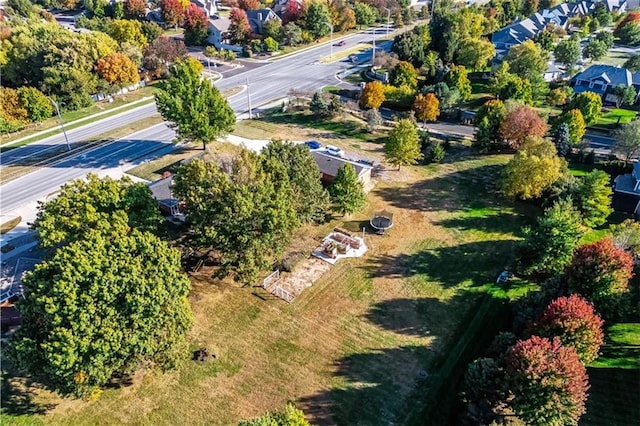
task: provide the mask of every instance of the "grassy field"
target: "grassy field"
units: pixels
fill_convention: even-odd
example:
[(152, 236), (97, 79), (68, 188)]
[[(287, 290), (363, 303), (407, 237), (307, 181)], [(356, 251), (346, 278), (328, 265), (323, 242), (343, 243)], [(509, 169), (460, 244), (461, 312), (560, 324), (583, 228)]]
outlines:
[(602, 349), (602, 356), (595, 361), (588, 369), (591, 386), (590, 394), (587, 404), (587, 412), (580, 424), (587, 425), (636, 425), (640, 416), (640, 365), (640, 323), (621, 323), (608, 327), (605, 334), (606, 338), (605, 344)]
[[(108, 388), (98, 400), (90, 402), (62, 399), (23, 379), (3, 372), (2, 424), (64, 424), (68, 425), (111, 424), (229, 424), (279, 408), (288, 400), (295, 402), (314, 424), (383, 425), (411, 422), (441, 424), (438, 419), (447, 418), (456, 401), (455, 386), (469, 360), (487, 343), (486, 336), (500, 317), (501, 301), (510, 294), (492, 286), (496, 276), (509, 264), (522, 225), (530, 222), (531, 206), (506, 203), (495, 195), (494, 180), (510, 156), (504, 155), (473, 156), (467, 146), (454, 144), (444, 164), (384, 171), (369, 198), (367, 209), (360, 214), (337, 218), (325, 225), (303, 227), (295, 239), (311, 248), (336, 225), (358, 232), (366, 224), (374, 210), (393, 210), (395, 225), (385, 236), (367, 235), (368, 252), (363, 258), (342, 260), (290, 305), (275, 299), (255, 288), (242, 288), (230, 282), (211, 278), (212, 270), (206, 267), (191, 276), (193, 285), (190, 301), (197, 321), (189, 336), (192, 349), (206, 346), (218, 359), (205, 364), (185, 360), (177, 371), (164, 374), (139, 371), (128, 388)], [(335, 139), (337, 146), (356, 148), (369, 157), (380, 159), (381, 144), (323, 130), (327, 140)], [(271, 120), (267, 131), (290, 132)], [(305, 129), (306, 135), (317, 133), (318, 129)]]
[(616, 128), (620, 124), (625, 124), (633, 120), (636, 116), (636, 111), (628, 110), (626, 109), (616, 108), (602, 115), (595, 123), (595, 125), (601, 127)]

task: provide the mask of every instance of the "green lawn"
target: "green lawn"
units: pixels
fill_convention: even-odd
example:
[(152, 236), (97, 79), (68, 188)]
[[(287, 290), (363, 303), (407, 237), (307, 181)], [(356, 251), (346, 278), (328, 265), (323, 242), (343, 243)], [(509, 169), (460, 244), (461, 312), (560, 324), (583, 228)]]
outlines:
[[(395, 225), (385, 236), (367, 235), (368, 252), (364, 257), (340, 261), (291, 304), (267, 298), (257, 288), (240, 288), (226, 280), (212, 279), (212, 270), (205, 268), (192, 276), (193, 289), (190, 299), (196, 323), (189, 335), (192, 349), (205, 346), (218, 356), (214, 362), (198, 364), (185, 360), (175, 372), (164, 374), (150, 372), (137, 374), (131, 387), (106, 389), (100, 398), (92, 402), (65, 400), (4, 372), (2, 403), (2, 424), (98, 424), (103, 422), (137, 424), (236, 424), (239, 420), (281, 407), (290, 399), (306, 412), (313, 424), (350, 424), (384, 425), (446, 421), (457, 408), (458, 395), (455, 391), (467, 365), (487, 345), (504, 319), (505, 299), (521, 294), (529, 284), (517, 282), (511, 289), (494, 288), (495, 277), (510, 264), (522, 225), (530, 221), (531, 207), (504, 201), (495, 191), (494, 182), (510, 155), (474, 156), (468, 147), (455, 145), (445, 163), (388, 172), (369, 195), (369, 207), (360, 214), (337, 218), (325, 225), (304, 227), (295, 238), (296, 244), (304, 242), (311, 248), (336, 225), (359, 232), (376, 210), (393, 210)], [(335, 136), (344, 144), (361, 144), (372, 155), (380, 155), (380, 142), (365, 143), (360, 127), (343, 125)], [(301, 115), (297, 121), (315, 126), (305, 132), (329, 134), (334, 125), (322, 124)], [(277, 119), (266, 123), (277, 132)]]
[(580, 423), (586, 425), (636, 425), (640, 416), (640, 355), (640, 323), (619, 323), (607, 328), (605, 334), (606, 342), (601, 350), (602, 356), (589, 366), (588, 371), (591, 385), (590, 394), (587, 404), (587, 412)]
[(620, 124), (624, 124), (629, 122), (633, 120), (636, 116), (636, 111), (619, 108), (610, 111), (602, 115), (595, 123), (595, 125), (600, 127), (615, 128)]
[(596, 63), (616, 66), (620, 66), (630, 58), (631, 54), (620, 52), (616, 52), (608, 51), (606, 56), (597, 61), (593, 61)]

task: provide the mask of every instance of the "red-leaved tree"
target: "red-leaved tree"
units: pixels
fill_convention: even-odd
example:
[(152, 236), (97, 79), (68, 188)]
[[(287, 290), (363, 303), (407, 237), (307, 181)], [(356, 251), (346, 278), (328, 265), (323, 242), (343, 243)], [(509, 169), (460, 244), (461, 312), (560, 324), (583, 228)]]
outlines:
[(296, 22), (301, 17), (302, 13), (302, 3), (296, 0), (289, 0), (286, 5), (282, 18), (282, 24), (285, 25), (290, 22)]
[(143, 53), (143, 66), (152, 74), (155, 79), (163, 76), (167, 73), (168, 66), (173, 63), (176, 59), (180, 59), (186, 57), (188, 52), (182, 40), (178, 40), (164, 36), (161, 36), (151, 42), (145, 49)]
[(510, 112), (509, 112), (500, 126), (500, 134), (512, 149), (519, 149), (522, 144), (527, 137), (532, 136), (544, 137), (548, 129), (546, 122), (540, 117), (534, 109), (528, 106), (522, 106)]
[(506, 358), (506, 370), (510, 391), (513, 396), (509, 404), (519, 418), (529, 425), (577, 425), (579, 419), (585, 411), (585, 401), (587, 396), (588, 384), (586, 370), (574, 348), (563, 346), (558, 338), (551, 340), (536, 335), (531, 338), (517, 342), (510, 350)]
[(560, 297), (552, 301), (533, 325), (532, 334), (549, 338), (558, 337), (563, 345), (574, 347), (583, 363), (588, 364), (596, 359), (604, 338), (602, 327), (604, 322), (595, 311), (592, 304), (578, 295), (573, 295), (566, 297)]
[(233, 8), (230, 12), (229, 18), (231, 22), (229, 27), (229, 31), (231, 42), (237, 44), (242, 44), (247, 41), (250, 35), (251, 31), (249, 23), (246, 12), (239, 8)]
[(139, 19), (144, 17), (146, 13), (147, 5), (146, 0), (124, 0), (124, 11), (126, 16), (130, 18), (135, 18)]
[(160, 5), (162, 18), (165, 22), (167, 24), (175, 27), (181, 24), (183, 17), (184, 12), (184, 8), (180, 0), (161, 0)]
[(207, 18), (203, 10), (192, 2), (185, 10), (184, 17), (184, 27), (185, 31), (184, 36), (185, 44), (190, 46), (203, 44), (208, 35)]
[(633, 259), (630, 253), (620, 248), (616, 247), (610, 238), (606, 238), (594, 243), (582, 245), (575, 250), (570, 264), (566, 269), (565, 274), (570, 292), (579, 294), (591, 301), (599, 313), (607, 320), (616, 319), (625, 314), (629, 290), (629, 281), (633, 275)]
[(238, 0), (238, 7), (246, 11), (259, 9), (260, 6), (258, 0)]

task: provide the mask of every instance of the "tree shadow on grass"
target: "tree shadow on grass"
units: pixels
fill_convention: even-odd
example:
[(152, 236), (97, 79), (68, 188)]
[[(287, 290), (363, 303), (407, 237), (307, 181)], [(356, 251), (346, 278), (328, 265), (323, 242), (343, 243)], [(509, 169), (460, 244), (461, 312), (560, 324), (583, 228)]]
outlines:
[(374, 191), (393, 206), (398, 208), (422, 211), (459, 211), (462, 205), (468, 204), (484, 196), (484, 205), (487, 201), (487, 197), (495, 196), (495, 182), (502, 167), (501, 165), (490, 165), (463, 171), (457, 171), (444, 175), (424, 179), (404, 187), (391, 187), (379, 188)]
[(423, 249), (414, 254), (384, 255), (368, 258), (368, 262), (363, 267), (371, 278), (383, 277), (392, 278), (407, 278), (419, 276), (423, 276), (426, 281), (437, 282), (447, 288), (457, 286), (465, 282), (470, 282), (474, 285), (482, 285), (495, 281), (497, 275), (509, 265), (513, 257), (512, 253), (516, 242), (508, 240), (499, 240), (468, 243), (449, 247), (439, 247)]
[(529, 223), (529, 219), (527, 215), (518, 213), (508, 212), (501, 212), (497, 209), (485, 209), (481, 207), (478, 212), (472, 212), (473, 208), (457, 217), (449, 218), (434, 222), (444, 228), (455, 229), (460, 231), (481, 230), (487, 232), (516, 233), (520, 233), (523, 224)]
[(13, 371), (3, 368), (2, 373), (1, 396), (0, 400), (1, 404), (0, 412), (12, 416), (37, 415), (43, 415), (48, 411), (55, 408), (56, 404), (40, 404), (35, 401), (36, 389), (44, 389), (43, 385), (30, 379), (18, 376)]
[[(485, 347), (493, 336), (493, 327), (486, 327), (486, 322), (497, 325), (494, 316), (481, 314), (479, 320), (475, 318), (479, 311), (485, 312), (483, 295), (471, 292), (462, 292), (445, 302), (436, 298), (394, 299), (380, 302), (372, 307), (364, 316), (368, 321), (385, 329), (405, 336), (430, 337), (429, 344), (400, 345), (396, 347), (380, 349), (364, 349), (359, 353), (347, 354), (333, 364), (333, 383), (329, 390), (301, 398), (298, 405), (312, 418), (314, 424), (325, 425), (378, 425), (401, 424), (445, 424), (458, 400), (455, 390), (470, 360), (478, 356), (480, 349)], [(476, 327), (468, 333), (471, 323)]]
[(640, 369), (612, 368), (598, 368), (588, 367), (589, 382), (591, 386), (586, 404), (587, 410), (580, 422), (581, 425), (595, 426), (604, 425), (636, 426), (640, 417), (640, 380)]

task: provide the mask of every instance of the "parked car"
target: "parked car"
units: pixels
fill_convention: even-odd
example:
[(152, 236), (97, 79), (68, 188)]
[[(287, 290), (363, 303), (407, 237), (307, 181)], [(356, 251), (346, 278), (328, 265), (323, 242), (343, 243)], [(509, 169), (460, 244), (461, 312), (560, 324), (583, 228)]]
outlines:
[(331, 145), (327, 145), (325, 148), (325, 152), (328, 154), (338, 157), (344, 157), (345, 154), (343, 150), (337, 147)]
[(322, 148), (322, 144), (320, 142), (313, 140), (308, 141), (304, 142), (304, 146), (305, 144), (309, 149), (313, 150)]

